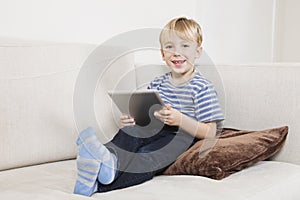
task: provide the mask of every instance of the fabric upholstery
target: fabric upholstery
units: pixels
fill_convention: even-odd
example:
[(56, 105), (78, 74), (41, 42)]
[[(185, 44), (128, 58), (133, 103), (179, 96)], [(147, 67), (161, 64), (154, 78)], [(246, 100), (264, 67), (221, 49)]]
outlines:
[[(75, 157), (76, 150), (74, 143), (77, 132), (74, 122), (72, 106), (73, 88), (80, 68), (89, 54), (95, 49), (96, 45), (78, 44), (66, 44), (51, 42), (21, 40), (2, 38), (0, 44), (0, 134), (0, 170), (39, 163)], [(210, 66), (202, 66), (198, 69), (217, 85), (218, 93), (222, 96), (221, 101), (226, 119), (226, 126), (254, 130), (288, 124), (291, 133), (282, 151), (275, 156), (274, 160), (285, 161), (300, 164), (300, 158), (298, 154), (300, 147), (298, 143), (299, 139), (297, 132), (300, 128), (298, 121), (299, 113), (294, 111), (300, 109), (299, 98), (299, 80), (300, 69), (299, 64), (282, 64), (227, 65), (214, 67)], [(136, 83), (137, 89), (145, 87), (154, 77), (166, 72), (169, 68), (158, 65), (133, 66), (132, 59), (122, 58), (118, 61), (114, 62), (115, 66), (110, 69), (104, 79), (101, 79), (95, 92), (95, 113), (99, 124), (103, 124), (103, 132), (108, 132), (103, 139), (100, 132), (99, 138), (104, 142), (110, 138), (117, 128), (115, 121), (116, 117), (108, 108), (107, 103), (112, 107), (111, 102), (107, 96), (103, 97), (104, 88), (110, 88), (109, 84), (115, 81), (120, 84), (111, 87), (115, 88), (127, 84), (129, 88)], [(126, 72), (130, 72), (128, 77), (119, 82), (120, 78)], [(221, 93), (223, 85), (226, 93)], [(136, 79), (131, 75), (136, 72)], [(17, 144), (19, 148), (11, 148)]]
[[(110, 51), (105, 51), (104, 55), (96, 55), (98, 59), (88, 59), (91, 54), (95, 49), (96, 45), (80, 44), (73, 44), (37, 41), (6, 39), (2, 39), (0, 45), (0, 139), (1, 143), (0, 148), (0, 170), (8, 169), (41, 163), (74, 158), (76, 157), (76, 148), (75, 141), (80, 127), (75, 123), (73, 101), (74, 103), (74, 92), (77, 79), (80, 71), (84, 65), (95, 64), (101, 68), (105, 68), (104, 73), (99, 76), (97, 84), (95, 84), (94, 98), (94, 102), (91, 103), (94, 108), (93, 113), (96, 117), (98, 126), (103, 129), (97, 131), (99, 139), (104, 142), (110, 139), (117, 130), (116, 117), (111, 114), (115, 110), (107, 93), (107, 90), (114, 89), (135, 88), (134, 68), (132, 55), (119, 57), (111, 63)], [(111, 48), (107, 47), (111, 52), (115, 52), (117, 47)], [(132, 72), (125, 78), (121, 79), (127, 72)], [(108, 67), (102, 63), (109, 63)]]
[(79, 200), (90, 199), (113, 200), (117, 199), (136, 200), (158, 200), (162, 199), (166, 200), (183, 199), (188, 198), (191, 200), (199, 200), (199, 196), (203, 200), (213, 200), (217, 199), (228, 200), (263, 200), (267, 199), (278, 200), (286, 199), (290, 200), (299, 198), (299, 193), (300, 167), (297, 165), (287, 163), (271, 161), (263, 161), (258, 163), (253, 166), (236, 173), (225, 179), (219, 181), (199, 176), (189, 176), (185, 175), (177, 176), (157, 176), (152, 180), (139, 185), (123, 189), (105, 193), (97, 193), (90, 197), (86, 197), (72, 194), (76, 173), (76, 160), (56, 162), (0, 172), (0, 199), (19, 200), (30, 199), (63, 200), (70, 199)]
[(44, 42), (15, 42), (14, 43), (6, 42), (0, 45), (0, 139), (1, 143), (0, 148), (0, 170), (47, 162), (66, 159), (75, 157), (76, 151), (74, 142), (76, 138), (76, 130), (74, 124), (72, 105), (73, 89), (76, 77), (84, 60), (93, 48), (93, 45), (84, 45), (64, 44)]
[(270, 127), (289, 126), (289, 134), (283, 149), (271, 159), (278, 161), (290, 162), (300, 165), (300, 155), (299, 157), (300, 147), (299, 143), (300, 137), (299, 133), (300, 127), (299, 119), (300, 113), (296, 111), (300, 110), (300, 94), (299, 90), (300, 82), (300, 63), (271, 63), (267, 64), (230, 65), (223, 65), (217, 66), (218, 71), (222, 78), (225, 90), (226, 98), (225, 109), (226, 127), (233, 127), (238, 129), (257, 130), (262, 130)]

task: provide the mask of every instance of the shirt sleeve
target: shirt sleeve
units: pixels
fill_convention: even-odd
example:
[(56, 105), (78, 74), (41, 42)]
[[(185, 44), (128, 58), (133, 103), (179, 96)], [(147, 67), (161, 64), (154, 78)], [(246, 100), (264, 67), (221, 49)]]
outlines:
[(147, 90), (152, 90), (153, 88), (153, 82), (150, 82), (148, 86), (147, 85)]
[(198, 121), (201, 122), (207, 122), (220, 121), (224, 120), (224, 116), (222, 112), (221, 107), (219, 103), (216, 91), (213, 85), (214, 84), (209, 83), (201, 88), (200, 90), (196, 91), (194, 102), (195, 102), (195, 115)]

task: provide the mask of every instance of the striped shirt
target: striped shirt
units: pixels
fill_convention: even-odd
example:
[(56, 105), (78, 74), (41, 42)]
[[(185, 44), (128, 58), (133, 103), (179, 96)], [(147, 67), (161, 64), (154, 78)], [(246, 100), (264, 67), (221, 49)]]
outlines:
[(147, 89), (156, 90), (159, 94), (165, 105), (170, 104), (174, 108), (186, 115), (200, 122), (209, 122), (225, 120), (217, 97), (218, 96), (212, 83), (203, 76), (197, 71), (190, 81), (184, 84), (177, 86), (172, 83), (171, 76), (171, 72), (167, 73), (154, 79), (149, 85)]

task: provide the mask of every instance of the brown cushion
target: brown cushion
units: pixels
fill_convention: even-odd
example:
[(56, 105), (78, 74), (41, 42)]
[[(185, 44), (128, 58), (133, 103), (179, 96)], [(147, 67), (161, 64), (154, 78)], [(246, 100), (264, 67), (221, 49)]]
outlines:
[(207, 139), (201, 140), (196, 143), (189, 149), (180, 156), (179, 156), (177, 160), (164, 171), (164, 175), (198, 175), (220, 180), (234, 173), (252, 165), (259, 161), (264, 160), (272, 156), (280, 150), (285, 142), (288, 131), (288, 126), (276, 128), (260, 131), (249, 131), (233, 129), (223, 129), (223, 130), (219, 138), (213, 139)]

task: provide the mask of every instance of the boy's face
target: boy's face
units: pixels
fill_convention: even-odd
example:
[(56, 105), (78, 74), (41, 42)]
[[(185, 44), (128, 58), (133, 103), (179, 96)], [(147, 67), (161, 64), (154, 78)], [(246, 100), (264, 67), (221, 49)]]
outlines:
[(163, 59), (170, 68), (175, 75), (183, 75), (189, 72), (193, 71), (194, 67), (195, 60), (200, 57), (202, 48), (198, 46), (196, 42), (194, 41), (190, 41), (182, 39), (175, 34), (170, 34), (168, 38), (167, 36), (162, 42), (162, 47), (161, 51)]

